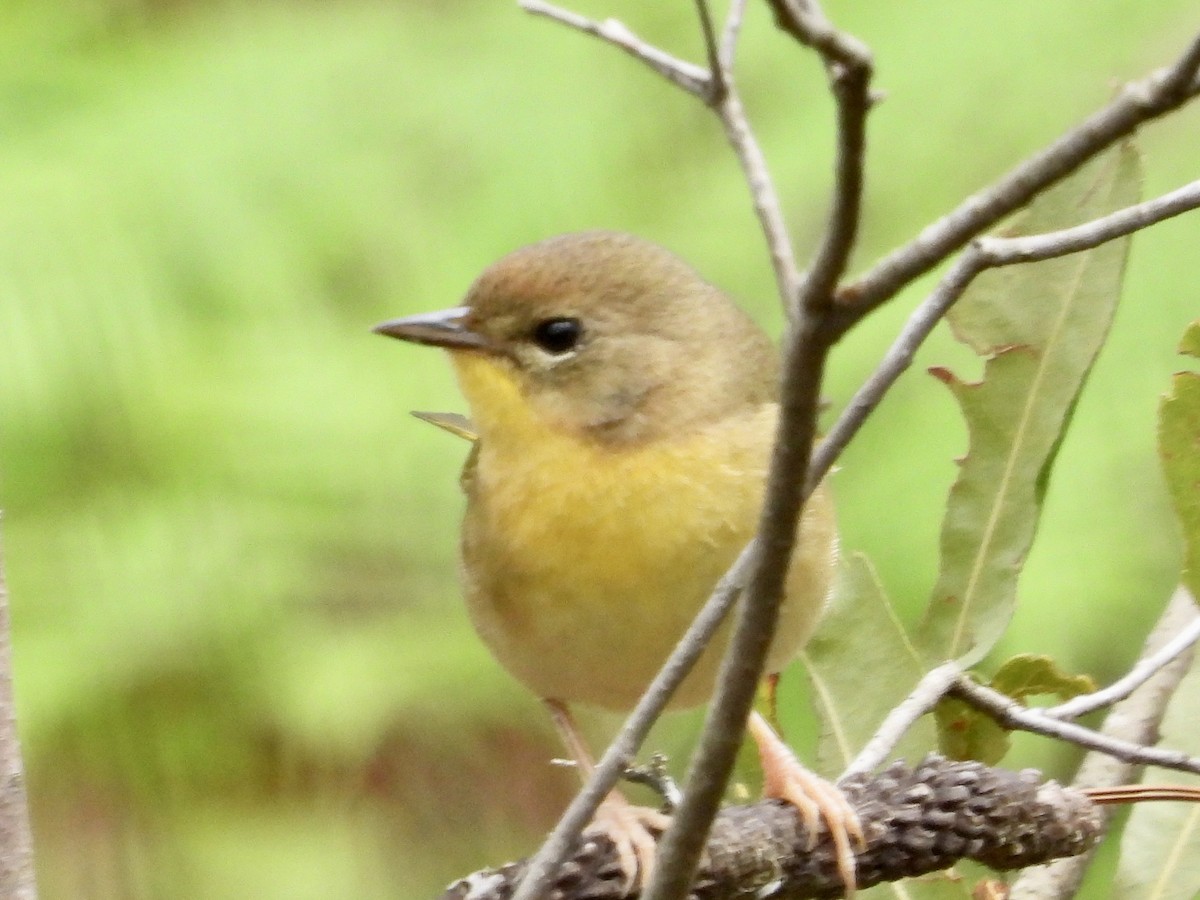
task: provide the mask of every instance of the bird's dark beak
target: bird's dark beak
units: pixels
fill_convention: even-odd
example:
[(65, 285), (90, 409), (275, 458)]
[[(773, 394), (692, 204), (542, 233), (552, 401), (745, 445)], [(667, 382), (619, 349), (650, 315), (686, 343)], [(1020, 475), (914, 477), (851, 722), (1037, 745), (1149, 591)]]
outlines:
[(469, 308), (465, 306), (389, 320), (373, 327), (372, 332), (411, 342), (453, 350), (460, 349), (485, 349), (490, 345), (485, 336), (473, 330), (466, 324)]

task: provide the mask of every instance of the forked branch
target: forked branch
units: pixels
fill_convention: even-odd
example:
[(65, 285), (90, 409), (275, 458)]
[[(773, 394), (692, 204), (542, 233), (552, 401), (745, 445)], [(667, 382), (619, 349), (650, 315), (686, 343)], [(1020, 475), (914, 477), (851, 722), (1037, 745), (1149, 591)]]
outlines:
[(815, 486), (825, 475), (891, 387), (910, 366), (919, 347), (977, 277), (988, 269), (1054, 258), (1094, 248), (1185, 212), (1200, 208), (1200, 180), (1162, 196), (1115, 212), (1090, 222), (1055, 232), (1010, 238), (987, 236), (974, 240), (940, 281), (928, 298), (918, 306), (872, 373), (851, 399), (814, 453), (808, 476), (809, 485)]
[(1179, 108), (1200, 93), (1200, 35), (1195, 37), (1174, 65), (1126, 86), (1115, 100), (1018, 166), (991, 186), (967, 198), (955, 210), (923, 229), (914, 240), (886, 256), (858, 280), (840, 289), (838, 297), (844, 313), (839, 329), (844, 333), (861, 318), (1015, 210), (1147, 122)]

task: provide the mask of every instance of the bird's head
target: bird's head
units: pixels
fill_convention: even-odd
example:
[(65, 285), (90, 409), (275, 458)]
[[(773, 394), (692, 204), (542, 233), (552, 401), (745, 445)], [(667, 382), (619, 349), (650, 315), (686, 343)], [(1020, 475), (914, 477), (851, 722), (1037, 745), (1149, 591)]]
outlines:
[(404, 340), (441, 347), (450, 352), (473, 418), (482, 437), (517, 416), (532, 416), (547, 426), (603, 443), (628, 444), (665, 437), (772, 399), (776, 388), (776, 351), (761, 330), (727, 297), (676, 256), (653, 244), (619, 232), (587, 232), (556, 237), (519, 249), (490, 266), (474, 282), (460, 307), (383, 322), (374, 331)]

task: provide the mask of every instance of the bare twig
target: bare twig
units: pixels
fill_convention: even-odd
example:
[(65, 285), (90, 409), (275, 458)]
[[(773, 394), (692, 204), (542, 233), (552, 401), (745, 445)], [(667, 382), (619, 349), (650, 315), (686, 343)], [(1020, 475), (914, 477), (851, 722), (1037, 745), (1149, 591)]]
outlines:
[(810, 486), (819, 483), (889, 389), (911, 364), (918, 348), (978, 275), (987, 269), (1054, 258), (1093, 248), (1187, 211), (1200, 208), (1200, 180), (1162, 196), (1115, 212), (1087, 223), (1053, 232), (1012, 238), (985, 236), (972, 241), (925, 301), (911, 314), (904, 327), (873, 372), (854, 395), (815, 452), (808, 475)]
[(789, 315), (794, 315), (794, 299), (798, 294), (801, 278), (792, 247), (790, 235), (765, 157), (749, 124), (739, 94), (730, 88), (717, 111), (728, 142), (733, 150), (741, 168), (750, 193), (754, 210), (767, 244), (779, 294)]
[(812, 48), (820, 55), (830, 70), (840, 67), (848, 69), (859, 67), (865, 59), (869, 62), (870, 54), (865, 45), (848, 33), (837, 30), (828, 19), (816, 0), (769, 0), (778, 26), (803, 44)]
[[(1190, 621), (1178, 614), (1177, 632), (1157, 650), (1139, 660), (1127, 675), (1103, 689), (1078, 697), (1054, 707), (1025, 709), (1030, 719), (1070, 720), (1108, 706), (1126, 698), (1163, 668), (1173, 662), (1192, 647), (1200, 637), (1200, 613), (1193, 613)], [(933, 708), (959, 682), (962, 672), (958, 662), (950, 661), (930, 670), (904, 700), (895, 707), (860, 753), (843, 772), (841, 779), (872, 770), (884, 762), (914, 723)]]
[(924, 229), (912, 242), (886, 256), (866, 274), (838, 292), (844, 314), (840, 327), (842, 332), (975, 237), (1141, 125), (1179, 107), (1200, 93), (1200, 36), (1196, 37), (1174, 65), (1126, 86), (1117, 99), (1040, 152), (1017, 166), (993, 185), (967, 198), (957, 209)]
[(1117, 211), (1088, 223), (1047, 234), (1007, 238), (1003, 237), (985, 236), (977, 239), (977, 244), (988, 265), (997, 267), (1044, 260), (1090, 249), (1183, 213), (1200, 207), (1200, 181), (1196, 181), (1154, 199)]
[(640, 61), (677, 86), (694, 96), (705, 97), (710, 90), (709, 75), (702, 67), (675, 57), (641, 39), (619, 20), (611, 19), (599, 22), (541, 0), (518, 0), (521, 8), (533, 15), (545, 17), (578, 31), (598, 38), (617, 47)]
[(735, 2), (731, 9), (724, 35), (724, 43), (718, 40), (707, 0), (695, 0), (698, 16), (705, 45), (709, 69), (707, 103), (711, 106), (715, 106), (723, 100), (728, 90), (729, 85), (726, 74), (725, 50), (732, 54), (735, 46), (744, 5), (740, 6)]
[(722, 32), (718, 55), (720, 66), (723, 73), (732, 73), (734, 66), (737, 46), (746, 7), (746, 0), (732, 0)]
[[(1144, 746), (1157, 740), (1159, 727), (1168, 703), (1191, 664), (1191, 651), (1187, 651), (1160, 670), (1136, 691), (1112, 710), (1103, 727), (1104, 737)], [(1089, 859), (1085, 857), (1025, 871), (1013, 886), (1010, 900), (1062, 900), (1074, 896), (1085, 872)], [(1142, 761), (1131, 762), (1102, 751), (1086, 756), (1073, 782), (1074, 787), (1095, 789), (1124, 784), (1136, 779), (1136, 768)], [(1171, 642), (1174, 636), (1196, 618), (1195, 602), (1185, 590), (1177, 590), (1144, 647), (1141, 659), (1152, 659)], [(1112, 813), (1103, 808), (1101, 813), (1105, 826)]]
[(832, 304), (834, 291), (845, 269), (856, 240), (861, 207), (867, 115), (872, 105), (870, 86), (873, 64), (869, 50), (853, 36), (834, 28), (815, 0), (771, 0), (777, 24), (798, 40), (816, 50), (825, 62), (837, 108), (837, 149), (832, 207), (822, 241), (802, 285), (800, 295), (794, 299), (800, 315), (811, 314)]
[(915, 722), (933, 709), (962, 674), (961, 666), (956, 662), (950, 661), (930, 670), (910, 693), (908, 697), (892, 710), (876, 732), (842, 774), (840, 780), (871, 771), (884, 762)]
[(1075, 744), (1107, 755), (1132, 765), (1153, 765), (1178, 771), (1200, 774), (1200, 759), (1179, 751), (1168, 750), (1144, 745), (1154, 737), (1146, 737), (1140, 742), (1120, 738), (1072, 723), (1048, 718), (1025, 706), (1007, 695), (961, 676), (947, 693), (990, 715), (1005, 729), (1025, 731)]
[(1158, 651), (1139, 659), (1126, 675), (1101, 690), (1077, 697), (1056, 706), (1039, 710), (1040, 714), (1049, 718), (1071, 720), (1108, 706), (1126, 698), (1163, 668), (1191, 649), (1200, 637), (1200, 615), (1194, 612), (1195, 601), (1188, 597), (1194, 609), (1191, 620), (1187, 621), (1186, 616), (1180, 615), (1183, 620), (1178, 631)]
[[(721, 85), (720, 90), (714, 90), (706, 101), (718, 118), (742, 171), (750, 193), (753, 206), (769, 252), (780, 300), (789, 317), (793, 317), (795, 299), (800, 289), (801, 277), (795, 258), (792, 241), (765, 156), (749, 123), (734, 79), (732, 67), (747, 0), (732, 0), (719, 46), (710, 26), (704, 30), (709, 59), (719, 66), (710, 77), (711, 83)], [(702, 21), (708, 18), (706, 0), (696, 0), (702, 12)]]
[(917, 350), (973, 280), (985, 267), (982, 256), (973, 245), (963, 253), (925, 301), (911, 314), (904, 327), (873, 372), (855, 394), (817, 448), (810, 466), (808, 480), (811, 485), (819, 483), (889, 389), (912, 363)]
[(813, 333), (796, 329), (785, 353), (785, 372), (780, 417), (756, 541), (759, 552), (754, 555), (728, 649), (725, 654), (698, 747), (686, 782), (683, 800), (659, 848), (659, 863), (642, 900), (675, 900), (687, 894), (741, 742), (747, 719), (775, 629), (788, 565), (795, 542), (796, 524), (805, 498), (804, 481), (793, 474), (806, 470), (814, 439), (826, 347), (813, 347)]
[[(1071, 720), (1111, 705), (1126, 698), (1162, 669), (1190, 650), (1200, 637), (1200, 613), (1193, 611), (1190, 618), (1182, 611), (1177, 611), (1172, 618), (1172, 634), (1160, 648), (1143, 656), (1124, 677), (1104, 688), (1053, 707), (1024, 709), (1031, 722), (1041, 718), (1056, 720)], [(951, 661), (930, 670), (904, 700), (893, 709), (872, 738), (844, 772), (842, 778), (871, 770), (884, 762), (914, 723), (933, 708), (960, 680), (963, 671), (957, 662)]]
[(868, 56), (860, 66), (847, 70), (832, 83), (838, 105), (838, 141), (833, 204), (821, 244), (795, 301), (799, 310), (811, 314), (831, 306), (835, 289), (845, 270), (856, 241), (861, 214), (866, 136), (866, 118), (871, 106), (869, 92), (871, 65)]
[(681, 797), (681, 792), (677, 783), (668, 770), (668, 759), (664, 754), (655, 752), (648, 764), (627, 768), (623, 774), (624, 780), (636, 784), (640, 784), (649, 788), (657, 794), (661, 800), (660, 811), (669, 816), (679, 804)]
[(22, 760), (18, 738), (12, 676), (11, 631), (8, 598), (2, 564), (0, 564), (0, 896), (17, 900), (36, 900), (37, 893), (32, 842)]

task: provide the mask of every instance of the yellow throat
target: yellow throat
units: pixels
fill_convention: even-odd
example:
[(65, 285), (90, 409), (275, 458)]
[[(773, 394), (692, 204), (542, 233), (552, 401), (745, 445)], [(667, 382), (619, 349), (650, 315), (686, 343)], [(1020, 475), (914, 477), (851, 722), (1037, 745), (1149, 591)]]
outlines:
[[(468, 604), (475, 625), (501, 663), (540, 695), (621, 710), (633, 705), (716, 582), (754, 533), (778, 407), (768, 402), (693, 432), (629, 446), (608, 446), (545, 422), (524, 398), (508, 366), (477, 353), (458, 351), (451, 356), (480, 438), (478, 453), (467, 476), (468, 504), (463, 537), (464, 575)], [(810, 506), (803, 556), (794, 567), (791, 582), (818, 596), (785, 607), (771, 662), (779, 669), (808, 638), (826, 593), (833, 535), (828, 499), (823, 490)], [(677, 707), (703, 702), (710, 692), (719, 655), (710, 651), (674, 699)]]

